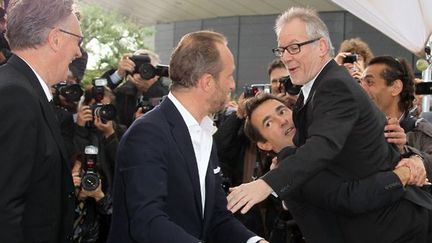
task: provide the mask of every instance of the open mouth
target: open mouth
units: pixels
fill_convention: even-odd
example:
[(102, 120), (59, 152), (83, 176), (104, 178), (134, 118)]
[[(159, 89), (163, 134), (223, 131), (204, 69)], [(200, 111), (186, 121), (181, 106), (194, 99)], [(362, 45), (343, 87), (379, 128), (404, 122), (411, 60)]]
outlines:
[(295, 128), (293, 127), (288, 128), (285, 132), (285, 135), (287, 135), (292, 132)]

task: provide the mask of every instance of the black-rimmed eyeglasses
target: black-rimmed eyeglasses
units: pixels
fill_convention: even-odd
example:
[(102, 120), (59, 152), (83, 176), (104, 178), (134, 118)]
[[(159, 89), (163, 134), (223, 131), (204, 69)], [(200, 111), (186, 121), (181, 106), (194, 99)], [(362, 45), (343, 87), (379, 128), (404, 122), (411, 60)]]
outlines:
[(291, 44), (284, 47), (279, 47), (272, 49), (272, 51), (277, 57), (281, 57), (283, 54), (285, 50), (292, 55), (300, 53), (301, 49), (301, 46), (309, 44), (314, 42), (320, 39), (320, 37), (314, 39), (299, 43)]
[(59, 31), (64, 33), (78, 38), (79, 40), (78, 44), (80, 47), (83, 41), (84, 37), (70, 32), (63, 29), (59, 28)]

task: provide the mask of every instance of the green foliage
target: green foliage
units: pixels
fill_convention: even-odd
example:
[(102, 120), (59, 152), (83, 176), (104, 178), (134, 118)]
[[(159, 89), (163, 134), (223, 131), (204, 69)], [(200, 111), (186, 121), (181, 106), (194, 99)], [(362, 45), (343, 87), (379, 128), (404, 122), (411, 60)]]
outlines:
[(144, 27), (140, 26), (129, 19), (120, 15), (113, 11), (109, 11), (93, 5), (81, 5), (80, 7), (82, 16), (81, 21), (81, 27), (84, 37), (83, 47), (87, 51), (89, 56), (95, 57), (96, 61), (96, 65), (93, 71), (87, 70), (83, 81), (87, 83), (94, 77), (100, 75), (104, 71), (111, 67), (116, 68), (119, 60), (124, 53), (133, 52), (139, 49), (149, 49), (148, 41), (152, 37), (154, 32), (151, 27)]

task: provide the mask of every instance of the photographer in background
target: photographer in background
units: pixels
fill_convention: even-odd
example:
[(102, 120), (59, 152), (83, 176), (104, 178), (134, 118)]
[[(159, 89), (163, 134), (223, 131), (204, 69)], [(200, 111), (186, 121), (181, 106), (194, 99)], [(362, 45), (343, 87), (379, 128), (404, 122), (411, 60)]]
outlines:
[[(92, 168), (92, 170), (100, 179), (100, 188), (98, 187), (94, 193), (79, 188), (78, 199), (79, 201), (76, 210), (77, 214), (74, 232), (74, 239), (78, 242), (105, 242), (110, 223), (111, 211), (111, 192), (114, 173), (114, 165), (119, 138), (123, 133), (125, 128), (119, 125), (114, 121), (116, 118), (116, 110), (114, 105), (115, 97), (111, 90), (106, 86), (107, 82), (106, 79), (94, 79), (93, 86), (86, 88), (82, 105), (78, 109), (76, 125), (75, 124), (74, 140), (75, 148), (79, 153), (75, 160), (75, 169), (79, 168), (79, 160), (85, 169), (89, 154), (87, 152), (89, 144), (97, 148)], [(77, 171), (72, 171), (72, 175), (74, 179), (75, 186), (77, 185), (76, 181), (82, 177)], [(95, 231), (99, 232), (99, 241), (94, 240)], [(98, 201), (103, 193), (103, 201)]]
[(5, 37), (5, 34), (7, 26), (6, 12), (1, 6), (0, 9), (0, 65), (6, 62), (8, 58), (9, 58), (11, 54), (10, 49), (8, 42)]
[(368, 44), (359, 38), (353, 38), (351, 39), (345, 40), (341, 43), (340, 47), (339, 52), (334, 59), (339, 65), (343, 65), (349, 72), (353, 78), (359, 81), (362, 74), (366, 66), (369, 62), (374, 56)]
[(54, 110), (57, 116), (61, 131), (61, 134), (64, 140), (68, 157), (72, 159), (73, 155), (81, 151), (75, 151), (75, 147), (73, 141), (75, 127), (75, 123), (79, 100), (80, 100), (83, 93), (80, 83), (84, 75), (88, 58), (87, 52), (82, 48), (80, 48), (82, 56), (73, 60), (69, 65), (68, 75), (66, 81), (61, 82), (51, 87), (51, 91), (53, 95), (53, 100), (55, 105)]
[[(112, 69), (103, 74), (102, 77), (108, 79), (108, 87), (114, 91), (116, 97), (119, 122), (129, 127), (133, 121), (136, 118), (144, 113), (143, 108), (137, 108), (138, 100), (142, 100), (147, 101), (151, 98), (160, 98), (168, 94), (168, 88), (163, 85), (160, 74), (149, 79), (145, 79), (140, 75), (139, 70), (140, 67), (130, 58), (133, 56), (148, 56), (152, 66), (156, 67), (159, 63), (159, 56), (155, 53), (145, 49), (139, 50), (132, 54), (128, 53), (124, 54), (119, 63), (117, 70)], [(125, 78), (126, 82), (122, 82)]]
[(90, 157), (90, 154), (97, 156), (99, 150), (94, 146), (86, 146), (85, 152), (85, 156), (80, 156), (75, 161), (72, 168), (72, 172), (73, 182), (76, 189), (77, 201), (75, 212), (75, 216), (73, 242), (84, 242), (88, 243), (93, 242), (106, 242), (106, 230), (109, 223), (112, 212), (112, 201), (110, 193), (106, 194), (102, 188), (104, 183), (100, 178), (99, 174), (95, 168), (87, 168), (97, 161)]

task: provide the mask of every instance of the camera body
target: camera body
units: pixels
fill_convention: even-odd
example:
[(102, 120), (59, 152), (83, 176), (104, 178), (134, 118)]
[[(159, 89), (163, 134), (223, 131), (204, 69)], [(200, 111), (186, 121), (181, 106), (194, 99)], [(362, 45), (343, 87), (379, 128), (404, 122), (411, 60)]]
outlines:
[(169, 66), (165, 65), (156, 65), (156, 67), (151, 64), (151, 60), (149, 56), (150, 55), (144, 54), (142, 55), (135, 55), (129, 58), (135, 63), (135, 68), (132, 74), (137, 73), (139, 73), (142, 79), (147, 80), (154, 78), (156, 76), (164, 77), (168, 77), (169, 75)]
[(68, 85), (66, 81), (64, 81), (57, 84), (53, 85), (53, 87), (55, 90), (55, 96), (59, 96), (60, 95), (64, 97), (68, 102), (78, 102), (83, 94), (83, 90), (82, 90), (80, 85), (78, 84), (69, 84)]
[(81, 188), (87, 191), (93, 191), (97, 189), (100, 183), (100, 178), (98, 174), (96, 169), (96, 165), (98, 153), (98, 149), (96, 146), (90, 145), (85, 147), (85, 152), (84, 150), (85, 158), (85, 163), (83, 163), (83, 172), (81, 178)]
[(253, 97), (260, 91), (264, 93), (271, 93), (271, 84), (253, 84), (251, 85), (245, 85), (244, 88), (244, 96), (245, 98), (249, 97)]
[(157, 97), (153, 98), (145, 99), (141, 96), (138, 101), (136, 109), (141, 108), (142, 108), (142, 113), (144, 114), (151, 110), (162, 102), (165, 97)]
[(285, 92), (291, 95), (298, 95), (300, 92), (302, 85), (296, 85), (292, 83), (290, 76), (285, 76), (279, 79), (279, 91), (282, 92), (280, 93)]
[[(92, 95), (93, 99), (94, 98), (96, 103), (90, 106), (93, 116), (96, 116), (100, 117), (102, 122), (105, 123), (108, 121), (114, 120), (117, 115), (117, 111), (115, 106), (112, 104), (103, 104), (102, 101), (104, 97), (105, 93), (105, 87), (107, 84), (107, 80), (104, 78), (97, 78), (93, 80)], [(93, 123), (92, 125), (91, 123), (86, 125), (88, 127), (93, 127)]]
[(415, 84), (415, 94), (420, 95), (431, 95), (432, 93), (432, 81), (427, 81), (429, 82), (423, 82)]
[(346, 55), (343, 60), (343, 63), (353, 63), (357, 61), (358, 59), (358, 55), (356, 54), (348, 54), (350, 55)]

